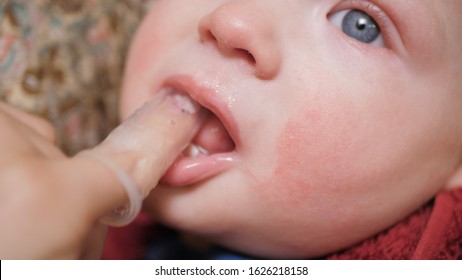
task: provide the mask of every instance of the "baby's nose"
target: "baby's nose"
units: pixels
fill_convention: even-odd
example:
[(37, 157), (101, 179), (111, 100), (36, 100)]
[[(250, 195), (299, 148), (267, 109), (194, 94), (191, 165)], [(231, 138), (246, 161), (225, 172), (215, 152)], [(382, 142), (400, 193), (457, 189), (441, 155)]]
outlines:
[(274, 16), (273, 11), (263, 4), (266, 1), (244, 0), (238, 0), (229, 2), (219, 7), (202, 19), (199, 24), (199, 31), (202, 42), (214, 42), (220, 51), (228, 55), (236, 55), (245, 60), (255, 68), (255, 74), (258, 78), (267, 80), (276, 76), (281, 65), (281, 60), (282, 56), (280, 46), (277, 41)]

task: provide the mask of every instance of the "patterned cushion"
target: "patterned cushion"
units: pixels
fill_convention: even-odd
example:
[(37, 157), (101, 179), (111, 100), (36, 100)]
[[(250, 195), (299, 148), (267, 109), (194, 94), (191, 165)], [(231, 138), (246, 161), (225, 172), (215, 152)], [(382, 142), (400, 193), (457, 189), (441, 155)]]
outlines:
[(115, 1), (97, 0), (4, 0), (0, 2), (0, 99), (31, 113), (36, 114), (50, 120), (55, 127), (58, 135), (58, 143), (66, 153), (73, 154), (80, 150), (94, 145), (101, 141), (118, 122), (118, 96), (125, 57), (130, 39), (149, 5), (151, 0), (119, 0)]

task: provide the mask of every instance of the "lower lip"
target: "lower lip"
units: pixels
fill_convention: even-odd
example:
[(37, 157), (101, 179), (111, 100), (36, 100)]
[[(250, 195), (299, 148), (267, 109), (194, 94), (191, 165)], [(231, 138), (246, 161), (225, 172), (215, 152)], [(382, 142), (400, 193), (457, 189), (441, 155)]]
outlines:
[(235, 152), (231, 152), (229, 153), (225, 153), (209, 155), (200, 155), (193, 158), (180, 156), (167, 171), (161, 180), (162, 184), (170, 186), (188, 186), (213, 177), (230, 168), (237, 162), (237, 156)]

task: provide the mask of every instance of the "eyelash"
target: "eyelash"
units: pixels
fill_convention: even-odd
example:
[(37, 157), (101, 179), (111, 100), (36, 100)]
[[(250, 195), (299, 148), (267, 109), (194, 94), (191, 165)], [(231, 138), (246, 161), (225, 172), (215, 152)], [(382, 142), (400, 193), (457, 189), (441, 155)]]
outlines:
[(384, 39), (385, 45), (388, 49), (392, 47), (391, 36), (391, 29), (393, 25), (392, 21), (384, 11), (380, 7), (373, 3), (369, 1), (365, 0), (346, 0), (336, 5), (331, 13), (339, 12), (343, 10), (354, 9), (360, 10), (366, 13), (374, 19), (379, 26)]

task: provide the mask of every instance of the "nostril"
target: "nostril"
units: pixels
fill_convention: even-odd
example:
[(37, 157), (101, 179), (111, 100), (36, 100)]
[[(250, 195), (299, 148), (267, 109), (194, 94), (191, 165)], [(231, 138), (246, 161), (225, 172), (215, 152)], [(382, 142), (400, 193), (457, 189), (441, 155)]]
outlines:
[(246, 1), (230, 1), (230, 3), (222, 6), (207, 16), (201, 19), (199, 23), (198, 29), (201, 42), (205, 44), (209, 43), (214, 45), (220, 53), (228, 58), (241, 59), (247, 67), (253, 68), (255, 76), (260, 79), (266, 80), (271, 79), (277, 74), (281, 63), (281, 50), (277, 44), (273, 25), (269, 24), (270, 19), (263, 17), (254, 18), (254, 13), (243, 13), (242, 7), (239, 3), (243, 3)]
[(215, 41), (216, 43), (217, 39), (214, 34), (213, 34), (211, 30), (207, 29), (206, 31), (202, 32), (201, 33), (201, 40), (202, 42), (211, 41)]
[(256, 60), (253, 54), (249, 51), (245, 49), (237, 48), (236, 51), (242, 54), (250, 63), (255, 65), (256, 64)]
[(211, 30), (207, 29), (207, 30), (201, 33), (201, 41), (204, 42), (208, 42), (206, 41), (212, 42), (218, 46), (220, 50), (227, 54), (227, 55), (234, 56), (239, 56), (243, 58), (251, 64), (254, 65), (256, 64), (256, 60), (253, 54), (248, 50), (244, 48), (235, 48), (228, 42), (222, 39), (220, 41), (219, 37), (215, 36), (213, 32)]

